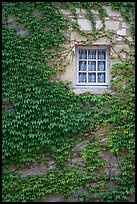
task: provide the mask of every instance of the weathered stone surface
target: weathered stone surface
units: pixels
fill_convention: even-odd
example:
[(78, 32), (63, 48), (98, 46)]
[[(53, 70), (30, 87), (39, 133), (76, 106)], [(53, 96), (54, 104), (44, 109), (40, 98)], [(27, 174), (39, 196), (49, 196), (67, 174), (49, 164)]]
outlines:
[(107, 135), (108, 131), (109, 131), (109, 127), (108, 126), (104, 127), (106, 126), (100, 126), (98, 130), (95, 132), (93, 133), (98, 136), (103, 136)]
[(93, 44), (98, 45), (96, 44), (103, 45), (110, 45), (111, 43), (109, 38), (105, 36), (103, 37), (102, 37), (93, 42), (92, 45), (95, 45)]
[(78, 23), (80, 27), (80, 30), (87, 31), (91, 31), (92, 29), (91, 22), (87, 19), (78, 19)]
[(81, 36), (78, 32), (74, 31), (75, 32), (71, 32), (70, 36), (70, 40), (73, 41), (78, 41), (76, 42), (85, 41), (87, 40), (86, 37)]
[(108, 185), (109, 189), (114, 190), (116, 190), (118, 186), (115, 182), (110, 181), (109, 183), (108, 181)]
[(118, 41), (122, 41), (123, 37), (121, 36), (119, 36), (115, 39)]
[(36, 9), (31, 13), (36, 17), (42, 17), (42, 13), (38, 10)]
[(79, 151), (80, 150), (84, 149), (89, 143), (89, 139), (85, 139), (87, 140), (84, 140), (79, 143), (75, 146), (75, 149)]
[(130, 52), (130, 49), (128, 45), (126, 44), (122, 44), (124, 45), (116, 45), (114, 46), (114, 50), (118, 53), (123, 50), (128, 51), (126, 52)]
[(112, 65), (116, 63), (121, 63), (121, 62), (120, 58), (116, 55), (116, 57), (112, 59), (111, 58), (110, 67), (110, 69)]
[(78, 198), (81, 194), (86, 193), (87, 193), (87, 191), (81, 187), (74, 193), (74, 194), (69, 196), (66, 201), (67, 202), (77, 202), (78, 200)]
[(59, 10), (65, 15), (70, 15), (71, 14), (68, 10), (62, 9)]
[(101, 29), (103, 27), (102, 22), (101, 20), (97, 21), (96, 22), (96, 29)]
[(130, 28), (129, 25), (128, 25), (124, 22), (122, 22), (122, 28)]
[(16, 34), (23, 36), (27, 35), (28, 34), (28, 30), (22, 27), (23, 26), (18, 26), (16, 29)]
[(53, 194), (50, 194), (46, 195), (47, 196), (43, 199), (38, 199), (35, 201), (33, 202), (39, 202), (37, 203), (42, 202), (65, 202), (65, 199), (64, 199), (62, 194), (55, 195)]
[(87, 13), (85, 9), (80, 9), (80, 12), (84, 14), (86, 14)]
[(96, 10), (92, 10), (93, 15), (94, 14), (99, 15), (99, 12)]
[(54, 161), (51, 157), (45, 157), (40, 160), (42, 163), (43, 161), (42, 165), (39, 165), (34, 163), (25, 167), (24, 168), (20, 170), (16, 170), (16, 173), (20, 174), (23, 177), (28, 176), (32, 176), (36, 175), (43, 174), (47, 171), (56, 167), (56, 165)]
[(126, 38), (130, 41), (133, 41), (133, 38), (130, 36)]
[(68, 163), (68, 166), (72, 168), (72, 167), (76, 167), (76, 165), (78, 165), (84, 167), (85, 167), (85, 159), (81, 157), (74, 157), (70, 159)]
[(119, 12), (113, 11), (111, 10), (110, 6), (103, 6), (104, 9), (105, 7), (107, 15), (110, 16), (121, 16)]
[(16, 17), (13, 15), (9, 15), (7, 19), (7, 28), (14, 28), (16, 25)]
[[(93, 42), (92, 37), (92, 27), (91, 23), (87, 18), (87, 14), (86, 10), (77, 8), (76, 12), (78, 15), (78, 23), (80, 27), (81, 30), (86, 32), (86, 33), (90, 32), (91, 34), (86, 37), (83, 37), (70, 26), (69, 32), (70, 31), (69, 35), (66, 35), (69, 40), (69, 44), (76, 45), (85, 45), (90, 46), (87, 42), (91, 40), (91, 45), (106, 45), (111, 46), (113, 42), (115, 51), (119, 54), (119, 53), (122, 49), (127, 51), (127, 52), (131, 50), (127, 47), (125, 45), (123, 49), (123, 47), (124, 42), (123, 39), (124, 36), (131, 38), (130, 28), (123, 18), (120, 12), (112, 11), (110, 7), (111, 6), (104, 6), (105, 10), (106, 10), (107, 16), (105, 16), (105, 31), (103, 36)], [(72, 82), (72, 84), (71, 88), (76, 94), (80, 94), (86, 92), (90, 92), (94, 94), (101, 94), (105, 92), (107, 92), (111, 93), (111, 89), (108, 87), (103, 87), (98, 88), (97, 86), (93, 88), (94, 87), (78, 87), (76, 84), (76, 63), (75, 58), (74, 56), (74, 61), (70, 56), (69, 62), (70, 60), (70, 65), (67, 66), (65, 70), (60, 77), (63, 80), (68, 80)], [(96, 30), (102, 28), (102, 23), (97, 10), (93, 10), (93, 8), (91, 8), (94, 18), (96, 26)], [(111, 49), (110, 52), (110, 69), (113, 64), (122, 62), (121, 61), (121, 60), (117, 54)], [(110, 39), (105, 35), (108, 34), (108, 31), (113, 31), (114, 35), (113, 34), (111, 39)], [(67, 14), (67, 18), (70, 17), (70, 12), (66, 10), (62, 9), (62, 11), (66, 16)], [(121, 59), (122, 58), (124, 59), (128, 57), (125, 54), (121, 53)], [(108, 139), (104, 138), (102, 139), (104, 142)], [(111, 75), (110, 78), (111, 80)]]
[(82, 88), (77, 88), (77, 87), (72, 90), (77, 94), (79, 94), (87, 92), (91, 92), (93, 94), (102, 94), (106, 92), (107, 93), (111, 92), (112, 91), (108, 88), (102, 87), (104, 88), (93, 88), (89, 87), (85, 88), (80, 87)]
[(104, 151), (100, 157), (104, 159), (107, 162), (105, 167), (99, 169), (99, 172), (101, 172), (101, 171), (106, 173), (109, 177), (113, 176), (119, 172), (120, 170), (120, 164), (114, 153), (113, 153), (109, 151)]
[(125, 53), (120, 53), (120, 57), (124, 59), (126, 59), (127, 58), (127, 54)]
[(119, 27), (119, 22), (115, 21), (105, 21), (105, 27), (106, 25), (105, 29), (106, 31), (110, 30), (115, 31), (117, 31)]
[(76, 8), (76, 12), (77, 14), (80, 13), (80, 8)]
[(117, 33), (118, 35), (122, 35), (126, 36), (126, 29), (120, 29), (122, 30), (118, 30)]

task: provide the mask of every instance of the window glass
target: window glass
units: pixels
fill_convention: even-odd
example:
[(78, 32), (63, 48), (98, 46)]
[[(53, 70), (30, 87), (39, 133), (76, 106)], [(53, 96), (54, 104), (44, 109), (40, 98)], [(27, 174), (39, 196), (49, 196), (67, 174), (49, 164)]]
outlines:
[(87, 78), (86, 73), (79, 73), (79, 83), (86, 83), (87, 80), (85, 79)]
[(98, 61), (98, 71), (105, 71), (105, 61)]
[(98, 81), (97, 79), (98, 83), (105, 83), (105, 73), (98, 73), (97, 77), (98, 75)]
[(96, 61), (89, 61), (88, 64), (88, 71), (96, 71)]
[(79, 71), (86, 71), (86, 68), (87, 66), (85, 61), (80, 61), (79, 64)]
[[(78, 50), (78, 67), (77, 72), (78, 70), (77, 77), (77, 82), (81, 84), (82, 83), (88, 85), (99, 85), (99, 86), (107, 84), (108, 79), (107, 66), (108, 65), (107, 60), (107, 50), (103, 47), (105, 46), (96, 46), (96, 50), (95, 47), (89, 49), (85, 46), (81, 46), (83, 47)], [(84, 47), (84, 49), (82, 48)]]
[(104, 50), (98, 50), (98, 59), (106, 59), (106, 51)]
[(89, 73), (88, 76), (88, 82), (93, 83), (97, 82), (96, 81), (96, 74), (94, 73)]
[(79, 52), (79, 59), (87, 59), (87, 50), (83, 49), (80, 49)]
[(88, 50), (88, 59), (96, 59), (96, 50)]

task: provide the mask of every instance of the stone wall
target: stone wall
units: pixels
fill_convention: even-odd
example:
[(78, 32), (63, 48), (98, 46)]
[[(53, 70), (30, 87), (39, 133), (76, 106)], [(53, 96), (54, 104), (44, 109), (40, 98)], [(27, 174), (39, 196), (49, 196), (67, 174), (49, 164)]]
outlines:
[[(63, 45), (68, 49), (69, 54), (64, 58), (70, 63), (66, 67), (64, 71), (59, 74), (58, 78), (65, 81), (70, 82), (70, 88), (76, 93), (82, 93), (87, 91), (96, 94), (107, 92), (111, 92), (111, 87), (105, 88), (99, 87), (101, 88), (95, 87), (80, 87), (76, 86), (76, 57), (75, 59), (76, 47), (78, 45), (89, 45), (87, 46), (96, 45), (105, 45), (110, 47), (110, 59), (109, 63), (110, 73), (111, 73), (111, 68), (113, 64), (121, 62), (121, 59), (129, 59), (128, 53), (132, 51), (129, 46), (125, 42), (125, 37), (130, 41), (134, 41), (131, 34), (129, 25), (125, 21), (119, 12), (113, 12), (109, 6), (103, 6), (106, 11), (106, 15), (104, 24), (106, 29), (102, 30), (103, 26), (102, 22), (99, 15), (99, 12), (91, 9), (93, 13), (96, 28), (101, 34), (99, 38), (93, 42), (92, 39), (92, 33), (93, 29), (91, 23), (88, 19), (87, 15), (86, 10), (77, 8), (76, 11), (78, 17), (77, 22), (81, 31), (83, 31), (87, 34), (87, 38), (82, 36), (70, 26), (67, 31), (66, 29), (65, 35), (68, 40), (68, 44)], [(16, 20), (15, 16), (10, 15), (7, 20), (7, 27), (10, 28), (16, 27), (16, 34), (24, 36), (29, 34), (28, 30), (20, 25), (16, 26)], [(60, 9), (66, 19), (70, 19), (75, 22), (74, 16), (68, 10)], [(38, 10), (34, 10), (32, 14), (40, 19), (42, 14)], [(108, 36), (109, 33), (112, 34), (110, 39)], [(111, 79), (111, 74), (110, 75), (110, 81)], [(49, 62), (49, 64), (51, 63), (53, 62)]]
[[(133, 41), (133, 39), (130, 32), (130, 28), (129, 26), (124, 20), (120, 13), (112, 11), (109, 6), (103, 6), (106, 10), (107, 15), (105, 18), (105, 31), (103, 31), (101, 37), (92, 43), (92, 45), (109, 45), (110, 47), (110, 71), (111, 73), (111, 68), (113, 64), (122, 62), (121, 61), (121, 59), (128, 59), (129, 57), (128, 53), (131, 51), (129, 46), (125, 43), (124, 39), (126, 38), (130, 41)], [(110, 92), (111, 90), (111, 86), (109, 89), (95, 88), (89, 88), (91, 87), (85, 88), (84, 87), (80, 88), (76, 87), (76, 61), (75, 57), (71, 57), (72, 53), (76, 53), (76, 49), (75, 51), (77, 45), (86, 45), (90, 40), (90, 36), (92, 35), (92, 27), (91, 23), (87, 18), (87, 14), (85, 10), (81, 9), (76, 9), (76, 10), (78, 17), (77, 23), (79, 24), (80, 28), (80, 30), (85, 32), (87, 34), (91, 32), (91, 35), (90, 35), (86, 38), (87, 37), (82, 37), (78, 32), (74, 31), (71, 27), (66, 31), (66, 35), (69, 40), (69, 45), (65, 46), (70, 47), (71, 51), (67, 58), (69, 60), (70, 64), (70, 65), (66, 67), (65, 71), (60, 75), (60, 79), (66, 80), (72, 82), (70, 86), (70, 88), (74, 90), (75, 93), (81, 93), (87, 91), (89, 91), (96, 94), (102, 93), (105, 91)], [(100, 30), (103, 26), (101, 19), (100, 19), (98, 11), (93, 11), (97, 30)], [(62, 9), (63, 10), (61, 10), (66, 18), (71, 19), (73, 20), (74, 16), (67, 11)], [(110, 39), (107, 35), (108, 32), (113, 32), (112, 38)], [(110, 76), (110, 81), (111, 79), (111, 74)], [(88, 37), (88, 42), (87, 40)]]

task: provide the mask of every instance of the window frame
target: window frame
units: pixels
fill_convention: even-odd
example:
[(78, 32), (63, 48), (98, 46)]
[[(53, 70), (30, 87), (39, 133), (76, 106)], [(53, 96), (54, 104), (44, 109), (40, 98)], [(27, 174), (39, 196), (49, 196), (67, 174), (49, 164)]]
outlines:
[[(76, 86), (83, 87), (99, 87), (97, 88), (103, 87), (101, 88), (109, 87), (110, 75), (110, 46), (108, 45), (93, 45), (89, 46), (83, 45), (79, 45), (77, 46), (76, 47)], [(101, 83), (97, 82), (95, 83), (91, 83), (87, 81), (88, 82), (81, 82), (77, 81), (79, 80), (78, 74), (79, 76), (79, 72), (91, 73), (91, 72), (93, 73), (94, 71), (88, 71), (88, 61), (96, 61), (96, 67), (97, 68), (98, 62), (101, 61), (105, 61), (106, 64), (105, 67), (106, 70), (104, 71), (99, 71), (96, 69), (95, 73), (96, 73), (96, 82), (97, 80), (97, 75), (98, 71), (100, 74), (102, 72), (104, 73), (105, 71), (105, 83)], [(80, 60), (79, 57), (79, 50), (81, 49), (86, 49), (87, 51), (90, 50), (96, 50), (96, 59), (92, 59), (88, 60), (88, 59), (89, 58)], [(97, 52), (98, 54), (97, 50), (106, 50), (106, 59), (104, 60), (100, 59), (102, 60), (97, 59)], [(83, 61), (87, 62), (87, 66), (86, 71), (79, 71), (79, 62), (82, 61)], [(87, 77), (88, 79), (88, 75), (87, 73)]]

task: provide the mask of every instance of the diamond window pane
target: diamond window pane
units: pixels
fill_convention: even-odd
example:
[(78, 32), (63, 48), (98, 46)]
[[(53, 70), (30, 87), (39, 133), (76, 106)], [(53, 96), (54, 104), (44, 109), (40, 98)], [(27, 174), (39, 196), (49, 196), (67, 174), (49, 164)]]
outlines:
[(88, 64), (88, 71), (96, 71), (96, 62), (92, 61), (89, 61)]
[(96, 59), (96, 50), (88, 50), (88, 59)]
[(79, 59), (87, 59), (87, 50), (81, 49), (79, 51)]
[(80, 61), (79, 64), (79, 71), (86, 71), (86, 68), (87, 66), (85, 61)]
[(96, 74), (94, 73), (89, 73), (88, 76), (88, 82), (91, 83), (96, 83)]
[(105, 73), (98, 73), (98, 81), (97, 79), (98, 83), (105, 83)]
[(79, 73), (79, 83), (86, 83), (87, 79), (87, 74), (85, 73)]
[(105, 61), (98, 61), (98, 71), (105, 71)]
[(98, 50), (98, 59), (106, 59), (106, 50)]

